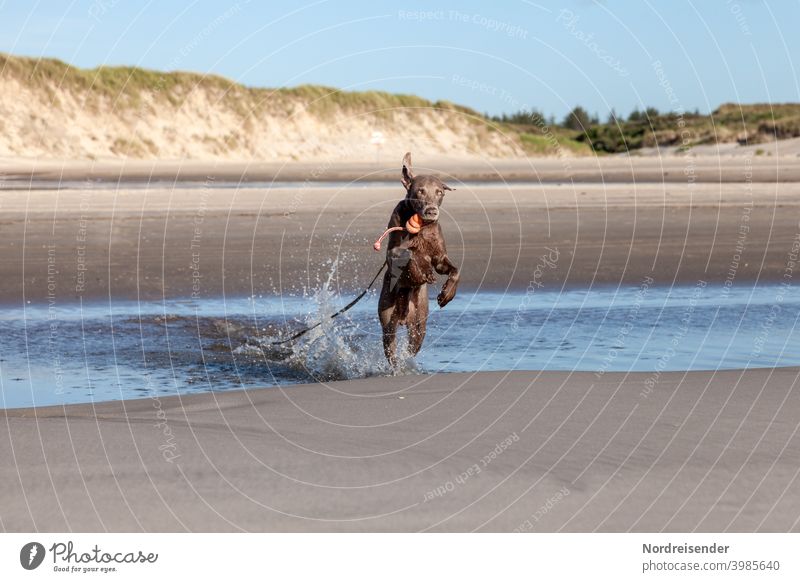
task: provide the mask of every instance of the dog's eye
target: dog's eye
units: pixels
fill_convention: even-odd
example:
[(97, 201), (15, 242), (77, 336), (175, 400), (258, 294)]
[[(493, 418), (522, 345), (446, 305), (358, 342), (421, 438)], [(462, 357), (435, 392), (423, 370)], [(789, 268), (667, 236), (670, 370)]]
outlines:
[(437, 195), (442, 196), (444, 195), (444, 192), (441, 190), (437, 190)]

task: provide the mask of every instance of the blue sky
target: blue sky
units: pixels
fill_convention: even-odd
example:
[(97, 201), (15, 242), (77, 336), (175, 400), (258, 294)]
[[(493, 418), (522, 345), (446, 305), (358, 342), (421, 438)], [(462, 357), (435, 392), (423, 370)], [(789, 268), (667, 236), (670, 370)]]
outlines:
[(416, 94), (432, 100), (445, 99), (494, 114), (532, 107), (560, 118), (577, 103), (604, 118), (612, 107), (625, 115), (636, 106), (653, 105), (661, 109), (712, 110), (722, 102), (800, 101), (800, 85), (792, 55), (800, 55), (800, 38), (795, 29), (800, 21), (800, 1), (728, 0), (592, 0), (480, 2), (476, 1), (442, 2), (247, 1), (169, 1), (96, 0), (0, 2), (0, 51), (33, 56), (56, 57), (82, 67), (120, 63), (164, 70), (190, 70), (223, 75), (249, 85), (273, 87), (312, 83), (352, 89), (375, 89)]

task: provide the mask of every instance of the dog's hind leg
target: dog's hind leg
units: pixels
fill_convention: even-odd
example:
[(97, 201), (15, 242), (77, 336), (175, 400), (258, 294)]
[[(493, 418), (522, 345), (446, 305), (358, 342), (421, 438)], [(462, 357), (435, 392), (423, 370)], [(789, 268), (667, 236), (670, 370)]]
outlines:
[(397, 324), (395, 313), (397, 302), (397, 292), (392, 290), (391, 276), (388, 272), (384, 279), (383, 287), (380, 296), (378, 307), (379, 319), (382, 327), (383, 345), (385, 355), (389, 363), (392, 368), (396, 367), (396, 338)]
[(413, 290), (410, 294), (409, 301), (409, 311), (407, 320), (408, 336), (409, 342), (408, 349), (410, 354), (414, 356), (420, 351), (426, 334), (426, 327), (428, 315), (428, 300), (427, 285), (421, 285)]

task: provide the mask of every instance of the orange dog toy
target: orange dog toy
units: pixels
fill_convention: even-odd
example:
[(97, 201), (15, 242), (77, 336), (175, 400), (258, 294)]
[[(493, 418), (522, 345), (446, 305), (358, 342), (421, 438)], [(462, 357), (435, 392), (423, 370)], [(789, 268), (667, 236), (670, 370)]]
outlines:
[(392, 227), (386, 230), (377, 240), (374, 244), (373, 247), (375, 251), (381, 251), (381, 244), (384, 238), (394, 231), (402, 231), (404, 230), (412, 234), (416, 234), (419, 233), (423, 225), (422, 217), (418, 214), (414, 214), (406, 223), (405, 227)]
[(406, 223), (406, 229), (409, 233), (413, 234), (417, 234), (421, 229), (423, 225), (422, 217), (418, 214), (414, 214)]

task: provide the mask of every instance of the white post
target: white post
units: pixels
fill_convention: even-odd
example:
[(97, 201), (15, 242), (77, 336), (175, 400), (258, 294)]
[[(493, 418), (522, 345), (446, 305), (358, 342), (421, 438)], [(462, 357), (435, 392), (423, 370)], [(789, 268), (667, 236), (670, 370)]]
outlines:
[(373, 131), (370, 140), (371, 144), (375, 145), (376, 149), (376, 164), (380, 166), (380, 148), (385, 142), (385, 138), (382, 132), (378, 131)]

